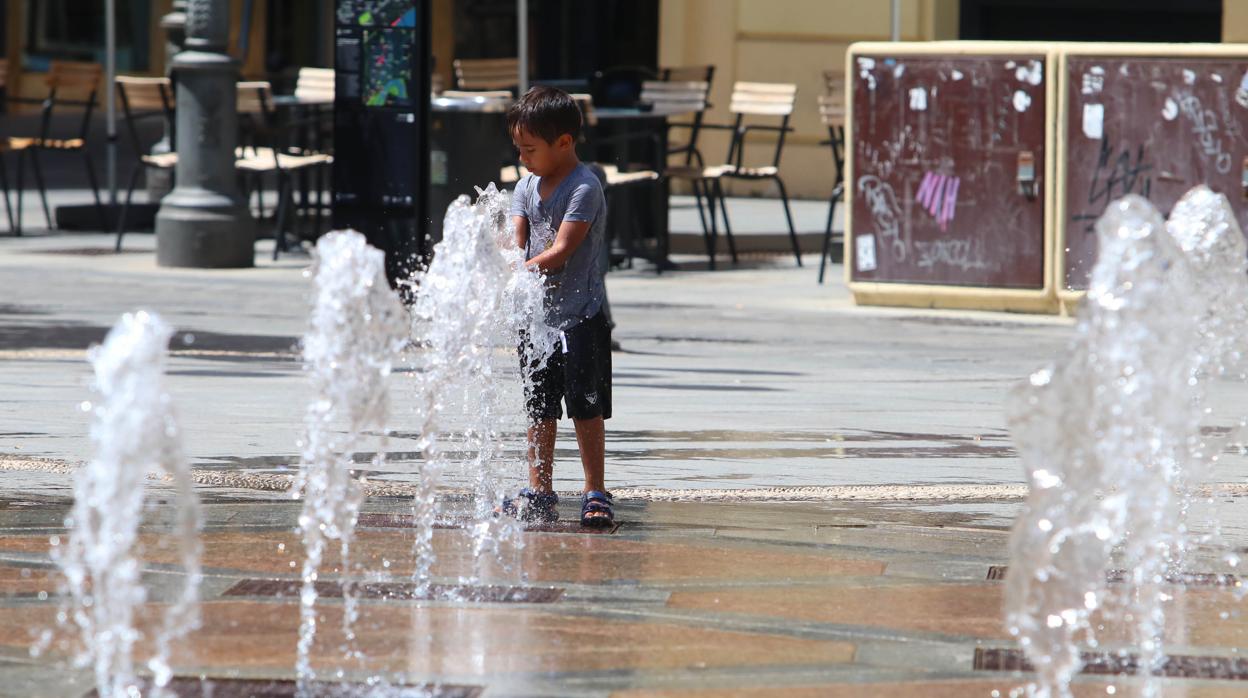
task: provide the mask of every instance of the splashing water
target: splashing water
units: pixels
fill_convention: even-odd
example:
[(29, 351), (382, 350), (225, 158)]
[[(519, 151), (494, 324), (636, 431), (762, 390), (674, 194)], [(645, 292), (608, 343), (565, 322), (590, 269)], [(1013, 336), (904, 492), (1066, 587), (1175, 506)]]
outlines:
[[(431, 265), (410, 281), (419, 290), (413, 312), (413, 335), (421, 349), (415, 388), (423, 458), (414, 512), (417, 524), (415, 583), (425, 591), (431, 582), (433, 562), (432, 533), (438, 514), (437, 488), (451, 460), (442, 450), (443, 434), (454, 430), (464, 435), (462, 466), (474, 484), (473, 524), (474, 554), (477, 561), (501, 558), (501, 544), (508, 541), (519, 547), (519, 526), (513, 518), (494, 515), (505, 494), (523, 470), (523, 459), (509, 457), (509, 452), (524, 452), (524, 443), (508, 443), (508, 434), (523, 433), (521, 397), (532, 371), (540, 368), (553, 351), (557, 335), (545, 322), (544, 305), (545, 292), (543, 275), (524, 267), (523, 251), (516, 247), (514, 229), (507, 215), (510, 196), (489, 184), (474, 205), (465, 195), (451, 204), (445, 216), (444, 239), (437, 245)], [(523, 341), (535, 366), (522, 372), (514, 351)]]
[(92, 665), (98, 694), (111, 698), (138, 695), (133, 648), (143, 634), (135, 628), (135, 612), (148, 598), (142, 583), (138, 541), (148, 474), (164, 474), (172, 482), (176, 503), (176, 540), (183, 570), (182, 583), (155, 637), (155, 653), (146, 663), (154, 675), (154, 695), (160, 695), (173, 675), (169, 666), (170, 644), (199, 625), (198, 591), (201, 580), (200, 508), (181, 443), (181, 434), (164, 377), (172, 329), (155, 314), (141, 311), (124, 315), (110, 331), (103, 344), (92, 348), (89, 354), (100, 399), (93, 407), (90, 434), (93, 457), (75, 477), (75, 501), (65, 526), (70, 530), (67, 545), (53, 547), (53, 557), (65, 575), (69, 607), (66, 614), (80, 632), (84, 648), (77, 658), (79, 666)]
[[(1226, 198), (1203, 187), (1196, 187), (1175, 206), (1168, 224), (1146, 199), (1132, 195), (1111, 204), (1097, 224), (1100, 251), (1066, 362), (1041, 369), (1012, 391), (1006, 404), (1011, 427), (1030, 480), (1031, 493), (1012, 533), (1006, 593), (1007, 624), (1037, 669), (1038, 682), (1028, 687), (1029, 696), (1069, 698), (1071, 677), (1081, 668), (1079, 644), (1100, 647), (1099, 627), (1122, 626), (1129, 644), (1139, 650), (1141, 671), (1151, 675), (1164, 659), (1165, 578), (1181, 570), (1188, 548), (1185, 517), (1193, 491), (1207, 475), (1210, 458), (1200, 432), (1208, 381), (1237, 358), (1235, 348), (1245, 340), (1246, 245)], [(1111, 587), (1106, 579), (1114, 561), (1127, 571), (1125, 583)], [(1144, 694), (1153, 695), (1157, 687), (1150, 680)]]
[[(301, 621), (296, 668), (300, 695), (309, 695), (309, 682), (316, 678), (309, 658), (317, 630), (316, 587), (327, 540), (337, 540), (340, 544), (344, 602), (343, 629), (349, 647), (354, 641), (352, 626), (358, 615), (351, 587), (350, 548), (362, 498), (359, 483), (352, 477), (353, 455), (361, 447), (369, 431), (379, 432), (384, 437), (389, 405), (386, 383), (394, 360), (407, 342), (407, 314), (384, 276), (384, 253), (367, 245), (363, 236), (351, 230), (326, 234), (318, 242), (310, 326), (303, 340), (303, 358), (315, 395), (305, 414), (306, 437), (301, 446), (300, 472), (294, 491), (304, 499), (300, 520), (306, 555), (302, 574)], [(384, 457), (384, 444), (377, 448), (378, 460)]]

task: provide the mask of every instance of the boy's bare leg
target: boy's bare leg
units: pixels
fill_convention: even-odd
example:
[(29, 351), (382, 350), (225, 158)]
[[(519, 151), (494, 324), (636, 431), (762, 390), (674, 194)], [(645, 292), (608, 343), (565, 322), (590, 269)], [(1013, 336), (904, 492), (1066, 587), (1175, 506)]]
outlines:
[(605, 434), (604, 419), (600, 416), (592, 419), (573, 419), (574, 426), (584, 472), (585, 482), (585, 491), (605, 491), (604, 459), (605, 455)]
[(533, 491), (547, 493), (553, 491), (553, 467), (557, 420), (541, 420), (530, 426), (527, 433), (529, 472), (530, 486)]

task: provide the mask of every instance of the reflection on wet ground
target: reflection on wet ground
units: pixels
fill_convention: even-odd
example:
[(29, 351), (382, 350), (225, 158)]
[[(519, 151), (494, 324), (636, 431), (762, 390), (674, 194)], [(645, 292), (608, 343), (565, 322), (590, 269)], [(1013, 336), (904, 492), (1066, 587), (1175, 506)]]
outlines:
[[(0, 350), (41, 349), (86, 349), (93, 344), (101, 343), (110, 328), (82, 323), (63, 322), (50, 324), (14, 324), (0, 325)], [(193, 330), (183, 330), (176, 333), (170, 342), (170, 349), (176, 353), (180, 350), (192, 350), (200, 352), (216, 352), (227, 351), (245, 353), (296, 354), (298, 339), (294, 337), (223, 333)]]
[(30, 315), (47, 315), (51, 314), (49, 311), (31, 306), (0, 303), (0, 316), (9, 315), (17, 315), (21, 316)]
[[(730, 504), (619, 501), (620, 528), (612, 536), (578, 532), (575, 502), (561, 502), (559, 532), (527, 531), (522, 549), (484, 566), (474, 561), (470, 533), (454, 526), (435, 529), (435, 588), (423, 595), (411, 583), (413, 530), (408, 498), (373, 498), (366, 501), (352, 556), (360, 595), (355, 644), (363, 657), (349, 662), (342, 654), (342, 559), (325, 560), (318, 642), (312, 661), (321, 673), (339, 671), (350, 682), (377, 675), (396, 685), (440, 684), (484, 689), (483, 695), (709, 698), (736, 696), (971, 696), (1006, 695), (1028, 679), (1011, 663), (1019, 655), (1001, 624), (1002, 582), (989, 573), (1007, 560), (1002, 504), (993, 501)], [(205, 491), (203, 625), (174, 656), (175, 671), (190, 688), (202, 677), (290, 681), (299, 624), (298, 565), (303, 556), (295, 525), (301, 503), (289, 500), (251, 501)], [(0, 686), (14, 695), (78, 698), (89, 689), (90, 675), (61, 663), (67, 651), (55, 642), (48, 654), (32, 659), (25, 653), (38, 630), (55, 628), (59, 582), (49, 556), (51, 535), (64, 535), (65, 497), (0, 498)], [(1166, 672), (1162, 696), (1237, 696), (1244, 679), (1234, 670), (1212, 676), (1201, 668), (1223, 668), (1248, 638), (1248, 618), (1238, 615), (1239, 596), (1225, 586), (1180, 583), (1166, 587), (1178, 609), (1166, 631), (1188, 671)], [(141, 628), (156, 618), (153, 610), (178, 589), (177, 550), (164, 544), (177, 512), (167, 503), (148, 511), (140, 538), (150, 599), (139, 616)], [(1098, 661), (1078, 682), (1075, 695), (1138, 695), (1134, 679), (1110, 672), (1131, 668)], [(1213, 578), (1228, 574), (1227, 565), (1211, 553), (1194, 561), (1193, 570)], [(466, 512), (466, 501), (447, 499), (448, 515)], [(230, 695), (227, 681), (211, 685)]]
[(625, 383), (616, 381), (615, 387), (632, 387), (652, 389), (687, 391), (715, 391), (738, 392), (773, 392), (782, 391), (782, 389), (767, 386), (745, 385), (738, 384), (734, 385), (696, 384), (652, 383), (647, 384), (631, 383)]

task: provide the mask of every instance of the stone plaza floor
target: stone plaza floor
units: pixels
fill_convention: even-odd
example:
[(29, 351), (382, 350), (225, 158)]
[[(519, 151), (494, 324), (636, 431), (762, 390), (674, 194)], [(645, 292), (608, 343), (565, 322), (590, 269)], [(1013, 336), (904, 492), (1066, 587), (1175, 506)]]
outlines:
[[(691, 698), (717, 696), (1002, 696), (1026, 682), (1021, 674), (990, 670), (992, 654), (1014, 647), (1000, 621), (1008, 516), (928, 512), (917, 502), (783, 503), (625, 501), (618, 509), (622, 524), (613, 533), (585, 533), (568, 524), (556, 531), (526, 533), (523, 551), (484, 578), (475, 589), (510, 590), (468, 602), (385, 598), (403, 587), (411, 572), (412, 533), (404, 500), (381, 498), (367, 502), (353, 557), (373, 573), (362, 594), (355, 647), (365, 659), (343, 660), (340, 600), (320, 600), (321, 626), (312, 663), (324, 677), (342, 669), (346, 681), (382, 674), (397, 684), (441, 685), (447, 696), (457, 687), (481, 688), (483, 696), (586, 696)], [(281, 693), (231, 693), (228, 679), (254, 681), (246, 687), (292, 678), (299, 621), (296, 565), (303, 551), (293, 528), (297, 503), (245, 499), (207, 492), (202, 625), (173, 657), (178, 676), (217, 679), (216, 695), (286, 695)], [(48, 549), (68, 506), (62, 498), (0, 499), (0, 695), (81, 697), (90, 689), (90, 674), (65, 669), (56, 650), (34, 659), (27, 654), (34, 635), (54, 626), (57, 609)], [(1172, 652), (1206, 658), (1205, 670), (1229, 671), (1248, 638), (1248, 620), (1219, 615), (1240, 606), (1231, 589), (1186, 589), (1168, 633)], [(156, 608), (176, 580), (175, 555), (161, 550), (164, 507), (154, 511), (142, 541), (146, 548), (145, 576)], [(465, 532), (444, 527), (435, 534), (436, 577), (449, 584), (474, 570)], [(1243, 668), (1235, 681), (1167, 680), (1163, 696), (1242, 696)], [(1088, 674), (1077, 681), (1077, 696), (1139, 695), (1132, 680)]]
[[(486, 569), (467, 602), (404, 597), (413, 564), (409, 485), (417, 435), (403, 433), (403, 375), (394, 376), (394, 427), (388, 471), (372, 473), (354, 555), (370, 575), (357, 626), (360, 661), (342, 659), (341, 602), (327, 598), (313, 663), (323, 677), (342, 669), (348, 681), (379, 674), (412, 684), (440, 686), (433, 695), (708, 698), (714, 696), (1005, 696), (1028, 680), (1018, 667), (1001, 609), (1009, 527), (1026, 491), (1001, 404), (1008, 387), (1064, 353), (1072, 322), (1062, 318), (854, 307), (834, 267), (830, 284), (816, 285), (813, 256), (798, 270), (790, 257), (756, 256), (735, 269), (701, 272), (698, 258), (683, 259), (685, 270), (658, 275), (644, 267), (613, 273), (608, 281), (622, 351), (614, 355), (616, 417), (608, 423), (607, 482), (619, 499), (617, 530), (591, 534), (576, 527), (574, 500), (564, 501), (561, 524), (528, 532), (509, 566)], [(203, 625), (174, 657), (178, 676), (204, 695), (288, 695), (276, 681), (293, 679), (298, 623), (299, 506), (288, 493), (307, 390), (294, 345), (306, 323), (307, 256), (268, 262), (261, 244), (256, 270), (169, 270), (153, 265), (151, 236), (133, 235), (124, 255), (101, 253), (112, 239), (98, 234), (0, 238), (0, 429), (0, 696), (84, 696), (92, 689), (88, 673), (67, 667), (60, 649), (31, 657), (33, 638), (56, 625), (57, 583), (49, 539), (64, 535), (74, 468), (90, 455), (83, 401), (90, 399), (87, 350), (125, 310), (155, 309), (179, 329), (168, 371), (205, 511)], [(1164, 696), (1234, 696), (1248, 692), (1248, 666), (1237, 654), (1248, 642), (1238, 597), (1228, 585), (1176, 585), (1168, 651), (1191, 659), (1164, 682)], [(1216, 487), (1196, 518), (1216, 520), (1231, 547), (1248, 548), (1243, 455), (1229, 447), (1215, 473)], [(172, 507), (165, 501), (150, 511), (143, 537), (151, 611), (168, 601), (178, 573), (172, 552), (161, 547)], [(474, 570), (464, 531), (450, 522), (435, 532), (437, 581), (451, 586)], [(1077, 681), (1076, 696), (1139, 695), (1137, 682), (1119, 677), (1085, 673)], [(1235, 424), (1245, 395), (1242, 384), (1227, 382), (1216, 389), (1211, 427)], [(559, 445), (556, 487), (565, 493), (579, 487), (574, 445), (566, 428)], [(1226, 572), (1212, 553), (1200, 571)]]

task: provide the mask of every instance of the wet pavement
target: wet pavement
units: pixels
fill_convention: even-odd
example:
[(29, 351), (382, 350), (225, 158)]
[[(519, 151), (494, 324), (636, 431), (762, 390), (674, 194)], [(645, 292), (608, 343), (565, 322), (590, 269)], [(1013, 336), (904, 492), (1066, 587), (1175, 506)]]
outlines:
[[(608, 425), (608, 476), (611, 487), (693, 490), (914, 483), (964, 485), (1018, 485), (1022, 474), (1008, 442), (999, 404), (1005, 387), (1060, 350), (1069, 325), (1057, 319), (865, 310), (852, 307), (840, 283), (818, 286), (812, 268), (795, 269), (786, 257), (744, 263), (738, 271), (654, 273), (640, 268), (615, 272), (608, 280), (622, 353), (614, 355), (614, 417)], [(274, 486), (295, 462), (303, 406), (308, 397), (295, 346), (306, 318), (307, 259), (291, 255), (274, 264), (258, 253), (258, 269), (231, 271), (168, 270), (155, 267), (150, 253), (95, 255), (79, 251), (108, 247), (108, 236), (62, 235), (0, 242), (0, 271), (10, 290), (0, 309), (0, 387), (17, 398), (0, 402), (0, 430), (13, 434), (0, 444), (0, 460), (34, 456), (72, 463), (87, 458), (87, 415), (76, 406), (90, 397), (85, 348), (98, 341), (121, 313), (141, 306), (157, 310), (180, 331), (172, 344), (171, 387), (182, 413), (188, 453), (199, 470), (240, 475)], [(399, 370), (393, 380), (395, 434), (387, 445), (389, 472), (372, 474), (378, 482), (408, 483), (415, 468), (418, 436), (404, 425), (405, 372)], [(571, 437), (559, 443), (558, 488), (575, 489), (579, 476)], [(56, 479), (41, 479), (35, 470), (12, 470), (14, 479), (54, 492)], [(129, 250), (151, 250), (151, 236), (137, 235), (127, 242)]]
[[(440, 594), (418, 599), (407, 582), (413, 568), (410, 499), (420, 451), (404, 406), (407, 372), (393, 375), (394, 418), (382, 468), (358, 453), (368, 498), (356, 545), (357, 577), (367, 580), (358, 628), (362, 663), (341, 660), (341, 600), (327, 599), (314, 664), (323, 674), (341, 669), (349, 680), (380, 674), (396, 684), (435, 685), (445, 696), (749, 696), (1006, 696), (1026, 675), (990, 668), (1019, 666), (1000, 619), (1006, 535), (1026, 490), (1000, 405), (1008, 387), (1047, 361), (1061, 357), (1071, 327), (1068, 320), (1008, 315), (855, 308), (838, 281), (818, 287), (811, 264), (795, 270), (789, 257), (755, 259), (732, 271), (614, 272), (608, 280), (622, 351), (614, 355), (616, 417), (608, 423), (607, 476), (620, 501), (618, 530), (582, 532), (569, 498), (560, 524), (525, 533), (524, 548), (497, 565), (477, 566), (453, 517), (434, 532)], [(96, 254), (111, 238), (61, 235), (0, 240), (0, 273), (7, 291), (0, 309), (0, 696), (83, 696), (89, 677), (64, 666), (65, 647), (31, 658), (32, 638), (56, 624), (58, 581), (48, 553), (52, 536), (63, 536), (73, 471), (90, 454), (83, 400), (91, 399), (86, 351), (124, 311), (150, 307), (178, 328), (168, 372), (206, 514), (204, 624), (174, 661), (187, 693), (230, 695), (290, 695), (299, 606), (289, 587), (302, 556), (289, 489), (307, 390), (294, 345), (304, 328), (307, 257), (268, 261), (262, 244), (256, 269), (232, 271), (167, 270), (154, 267), (151, 236), (132, 236), (130, 255)], [(1236, 661), (1247, 639), (1235, 587), (1187, 581), (1173, 585), (1172, 650), (1190, 658), (1188, 677), (1168, 679), (1165, 696), (1231, 696), (1248, 691)], [(1233, 432), (1246, 391), (1237, 381), (1216, 388), (1209, 437), (1222, 439), (1215, 488), (1196, 506), (1197, 529), (1211, 531), (1215, 519), (1228, 546), (1248, 549), (1243, 455)], [(155, 610), (176, 586), (175, 555), (162, 547), (171, 514), (167, 503), (154, 507), (143, 530), (145, 573)], [(1092, 674), (1080, 676), (1077, 696), (1137, 695), (1131, 680)], [(580, 486), (574, 442), (566, 429), (559, 443), (556, 488), (568, 492)], [(1234, 574), (1211, 548), (1193, 570), (1208, 575)], [(322, 578), (333, 597), (341, 569)]]
[[(1026, 675), (1003, 670), (1015, 648), (1000, 621), (1008, 512), (932, 512), (884, 503), (680, 503), (625, 501), (619, 508), (620, 527), (611, 533), (582, 533), (565, 503), (560, 531), (524, 533), (523, 548), (494, 562), (476, 563), (465, 531), (449, 522), (435, 531), (435, 594), (411, 595), (413, 530), (403, 525), (410, 505), (403, 499), (373, 498), (366, 504), (352, 558), (360, 606), (354, 646), (363, 658), (347, 660), (342, 651), (341, 559), (331, 554), (325, 562), (313, 665), (323, 680), (341, 670), (346, 683), (380, 677), (393, 686), (440, 687), (432, 695), (533, 696), (1006, 696)], [(172, 657), (186, 695), (257, 695), (254, 682), (230, 694), (230, 680), (291, 681), (299, 619), (297, 567), (302, 559), (294, 502), (257, 502), (208, 493), (205, 501), (203, 623)], [(38, 658), (27, 651), (37, 634), (57, 627), (58, 587), (48, 553), (69, 503), (61, 498), (0, 499), (0, 695), (83, 697), (90, 688), (90, 675), (64, 667), (72, 646), (56, 642)], [(1166, 696), (1241, 696), (1248, 674), (1240, 667), (1236, 649), (1248, 643), (1248, 628), (1233, 584), (1172, 585), (1175, 600), (1167, 633), (1174, 653), (1186, 658), (1187, 677), (1166, 679)], [(145, 582), (153, 590), (144, 617), (148, 617), (178, 588), (177, 550), (165, 549), (172, 512), (165, 503), (149, 511), (142, 537)], [(1139, 695), (1133, 679), (1087, 672), (1079, 677), (1077, 695)], [(1203, 679), (1218, 670), (1223, 680)]]

